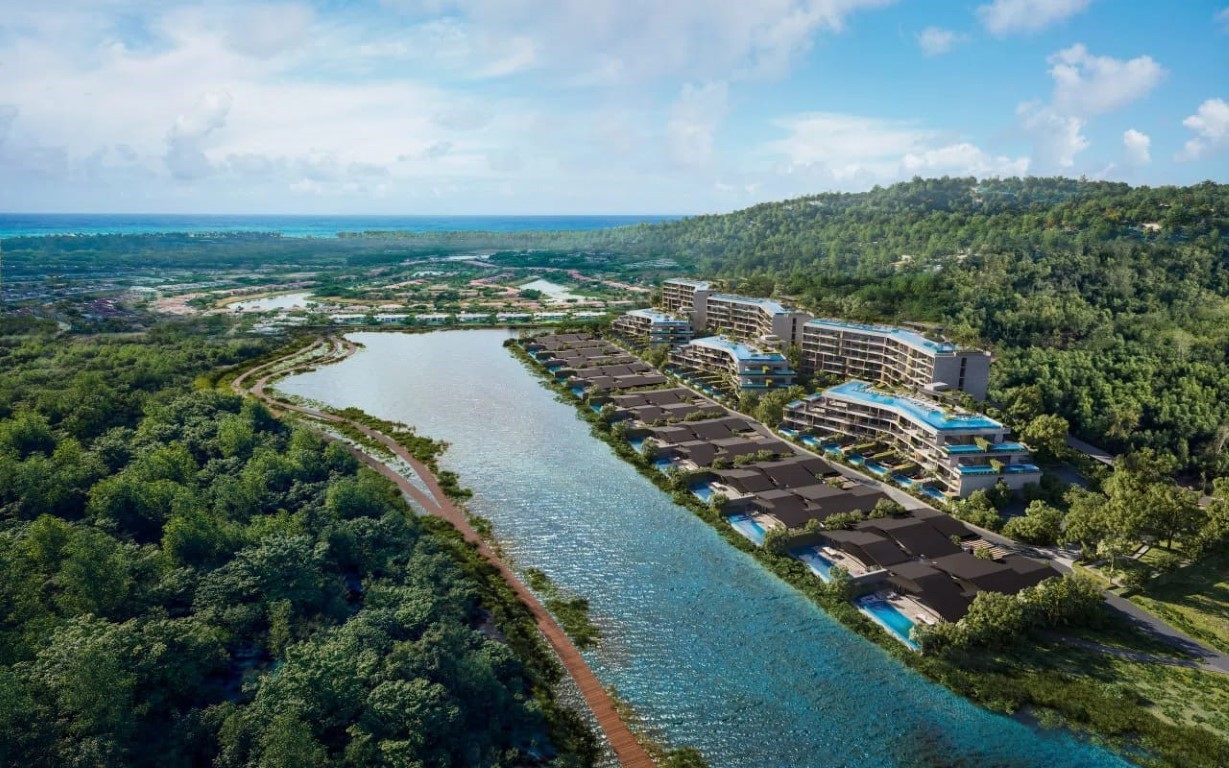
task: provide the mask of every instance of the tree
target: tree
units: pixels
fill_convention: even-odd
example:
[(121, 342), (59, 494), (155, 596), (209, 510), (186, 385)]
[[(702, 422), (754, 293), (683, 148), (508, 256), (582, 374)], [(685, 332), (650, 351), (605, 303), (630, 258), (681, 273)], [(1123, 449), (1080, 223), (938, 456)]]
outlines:
[(848, 530), (863, 519), (863, 513), (854, 509), (853, 511), (831, 515), (823, 520), (824, 528), (830, 530)]
[(889, 498), (885, 498), (879, 500), (867, 516), (870, 519), (881, 519), (889, 517), (902, 515), (907, 512), (906, 508), (901, 504)]
[(1062, 534), (1063, 513), (1043, 501), (1035, 500), (1028, 505), (1024, 516), (1009, 519), (1003, 529), (1004, 535), (1032, 544), (1049, 545), (1056, 543)]
[(1021, 437), (1042, 459), (1051, 460), (1057, 457), (1065, 446), (1069, 428), (1068, 420), (1056, 414), (1041, 414), (1030, 420), (1021, 431)]

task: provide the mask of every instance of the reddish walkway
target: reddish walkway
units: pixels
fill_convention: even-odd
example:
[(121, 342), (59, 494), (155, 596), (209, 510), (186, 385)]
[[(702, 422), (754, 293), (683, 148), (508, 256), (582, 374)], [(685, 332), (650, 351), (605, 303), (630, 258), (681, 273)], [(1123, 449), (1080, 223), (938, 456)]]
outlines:
[[(624, 768), (653, 768), (654, 763), (619, 715), (610, 696), (597, 679), (575, 646), (551, 615), (515, 574), (486, 544), (471, 526), (464, 512), (446, 496), (432, 472), (400, 444), (377, 430), (335, 415), (277, 400), (264, 391), (272, 374), (266, 373), (249, 388), (244, 383), (258, 373), (272, 369), (279, 364), (280, 360), (254, 368), (235, 379), (232, 386), (237, 393), (253, 395), (275, 410), (294, 412), (321, 421), (347, 424), (384, 446), (413, 469), (425, 483), (431, 494), (426, 494), (382, 461), (354, 447), (350, 451), (367, 465), (396, 484), (401, 491), (421, 505), (428, 513), (444, 519), (460, 531), (466, 540), (476, 545), (477, 551), (497, 568), (505, 580), (531, 612), (543, 634), (576, 684)], [(328, 341), (331, 351), (324, 356), (304, 365), (308, 367), (344, 359), (358, 348), (346, 338), (339, 343)], [(327, 343), (321, 338), (308, 349)]]

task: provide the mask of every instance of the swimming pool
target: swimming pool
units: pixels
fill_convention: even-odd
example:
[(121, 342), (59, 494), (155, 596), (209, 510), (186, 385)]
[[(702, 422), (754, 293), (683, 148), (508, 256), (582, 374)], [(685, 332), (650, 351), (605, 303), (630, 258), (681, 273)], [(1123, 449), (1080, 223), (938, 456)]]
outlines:
[(860, 466), (866, 463), (866, 459), (859, 455), (852, 455), (847, 458), (849, 463), (856, 466)]
[(899, 473), (892, 474), (892, 480), (905, 487), (911, 487), (916, 483), (913, 479)]
[(570, 388), (570, 392), (579, 398), (584, 398), (585, 388), (581, 386), (575, 386)]
[(864, 468), (877, 475), (885, 475), (888, 471), (888, 467), (874, 461), (868, 460), (864, 462)]
[(627, 441), (631, 447), (639, 453), (644, 453), (645, 438), (632, 438)]
[(703, 484), (694, 486), (690, 489), (693, 495), (694, 495), (703, 502), (708, 503), (714, 493), (713, 489), (707, 484)]
[(876, 596), (871, 596), (859, 599), (856, 603), (860, 610), (898, 639), (913, 650), (920, 650), (920, 646), (910, 639), (910, 632), (914, 625), (912, 621), (889, 603)]
[(821, 554), (818, 547), (808, 547), (791, 551), (794, 557), (806, 564), (810, 570), (826, 582), (830, 580), (831, 570), (834, 564)]
[(658, 458), (653, 461), (653, 466), (659, 471), (664, 473), (673, 463), (671, 459), (667, 458)]
[(760, 546), (764, 543), (765, 535), (765, 530), (761, 525), (748, 515), (742, 514), (728, 516), (727, 520), (740, 533), (758, 546)]
[(932, 486), (924, 486), (922, 490), (924, 494), (939, 501), (947, 503), (948, 499), (947, 496), (940, 490)]

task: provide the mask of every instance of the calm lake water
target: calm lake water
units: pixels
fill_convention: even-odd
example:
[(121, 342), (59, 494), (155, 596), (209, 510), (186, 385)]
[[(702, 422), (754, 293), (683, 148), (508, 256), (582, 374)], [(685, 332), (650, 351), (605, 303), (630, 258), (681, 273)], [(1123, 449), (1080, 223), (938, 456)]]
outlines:
[(289, 309), (307, 307), (311, 294), (306, 292), (298, 293), (283, 294), (256, 299), (250, 299), (230, 304), (229, 308), (237, 311), (256, 310), (266, 311), (280, 309)]
[(584, 300), (586, 297), (573, 293), (565, 286), (543, 279), (539, 279), (518, 286), (521, 289), (527, 289), (536, 290), (546, 295), (552, 303), (564, 303), (570, 300)]
[(907, 670), (881, 649), (848, 631), (666, 496), (589, 434), (588, 427), (501, 346), (505, 331), (450, 331), (422, 335), (352, 334), (366, 349), (347, 361), (284, 381), (281, 390), (338, 406), (356, 406), (375, 415), (416, 425), (420, 432), (452, 443), (442, 463), (474, 490), (473, 511), (490, 519), (518, 568), (540, 567), (560, 586), (588, 598), (605, 638), (586, 655), (600, 680), (615, 687), (670, 744), (696, 746), (715, 768), (771, 768), (787, 766), (1030, 768), (1126, 766), (1119, 758), (1062, 734), (1036, 732), (1012, 720), (988, 713)]

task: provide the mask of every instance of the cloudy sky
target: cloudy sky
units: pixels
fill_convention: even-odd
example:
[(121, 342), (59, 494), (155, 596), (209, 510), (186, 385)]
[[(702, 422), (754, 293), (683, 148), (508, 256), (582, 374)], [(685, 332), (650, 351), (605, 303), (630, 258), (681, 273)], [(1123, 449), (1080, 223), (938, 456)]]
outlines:
[(407, 0), (262, 3), (108, 0), (0, 0), (0, 211), (286, 213), (689, 213), (731, 210), (761, 201), (829, 190), (858, 190), (918, 175), (1083, 175), (1148, 184), (1229, 181), (1229, 6), (1222, 0)]

